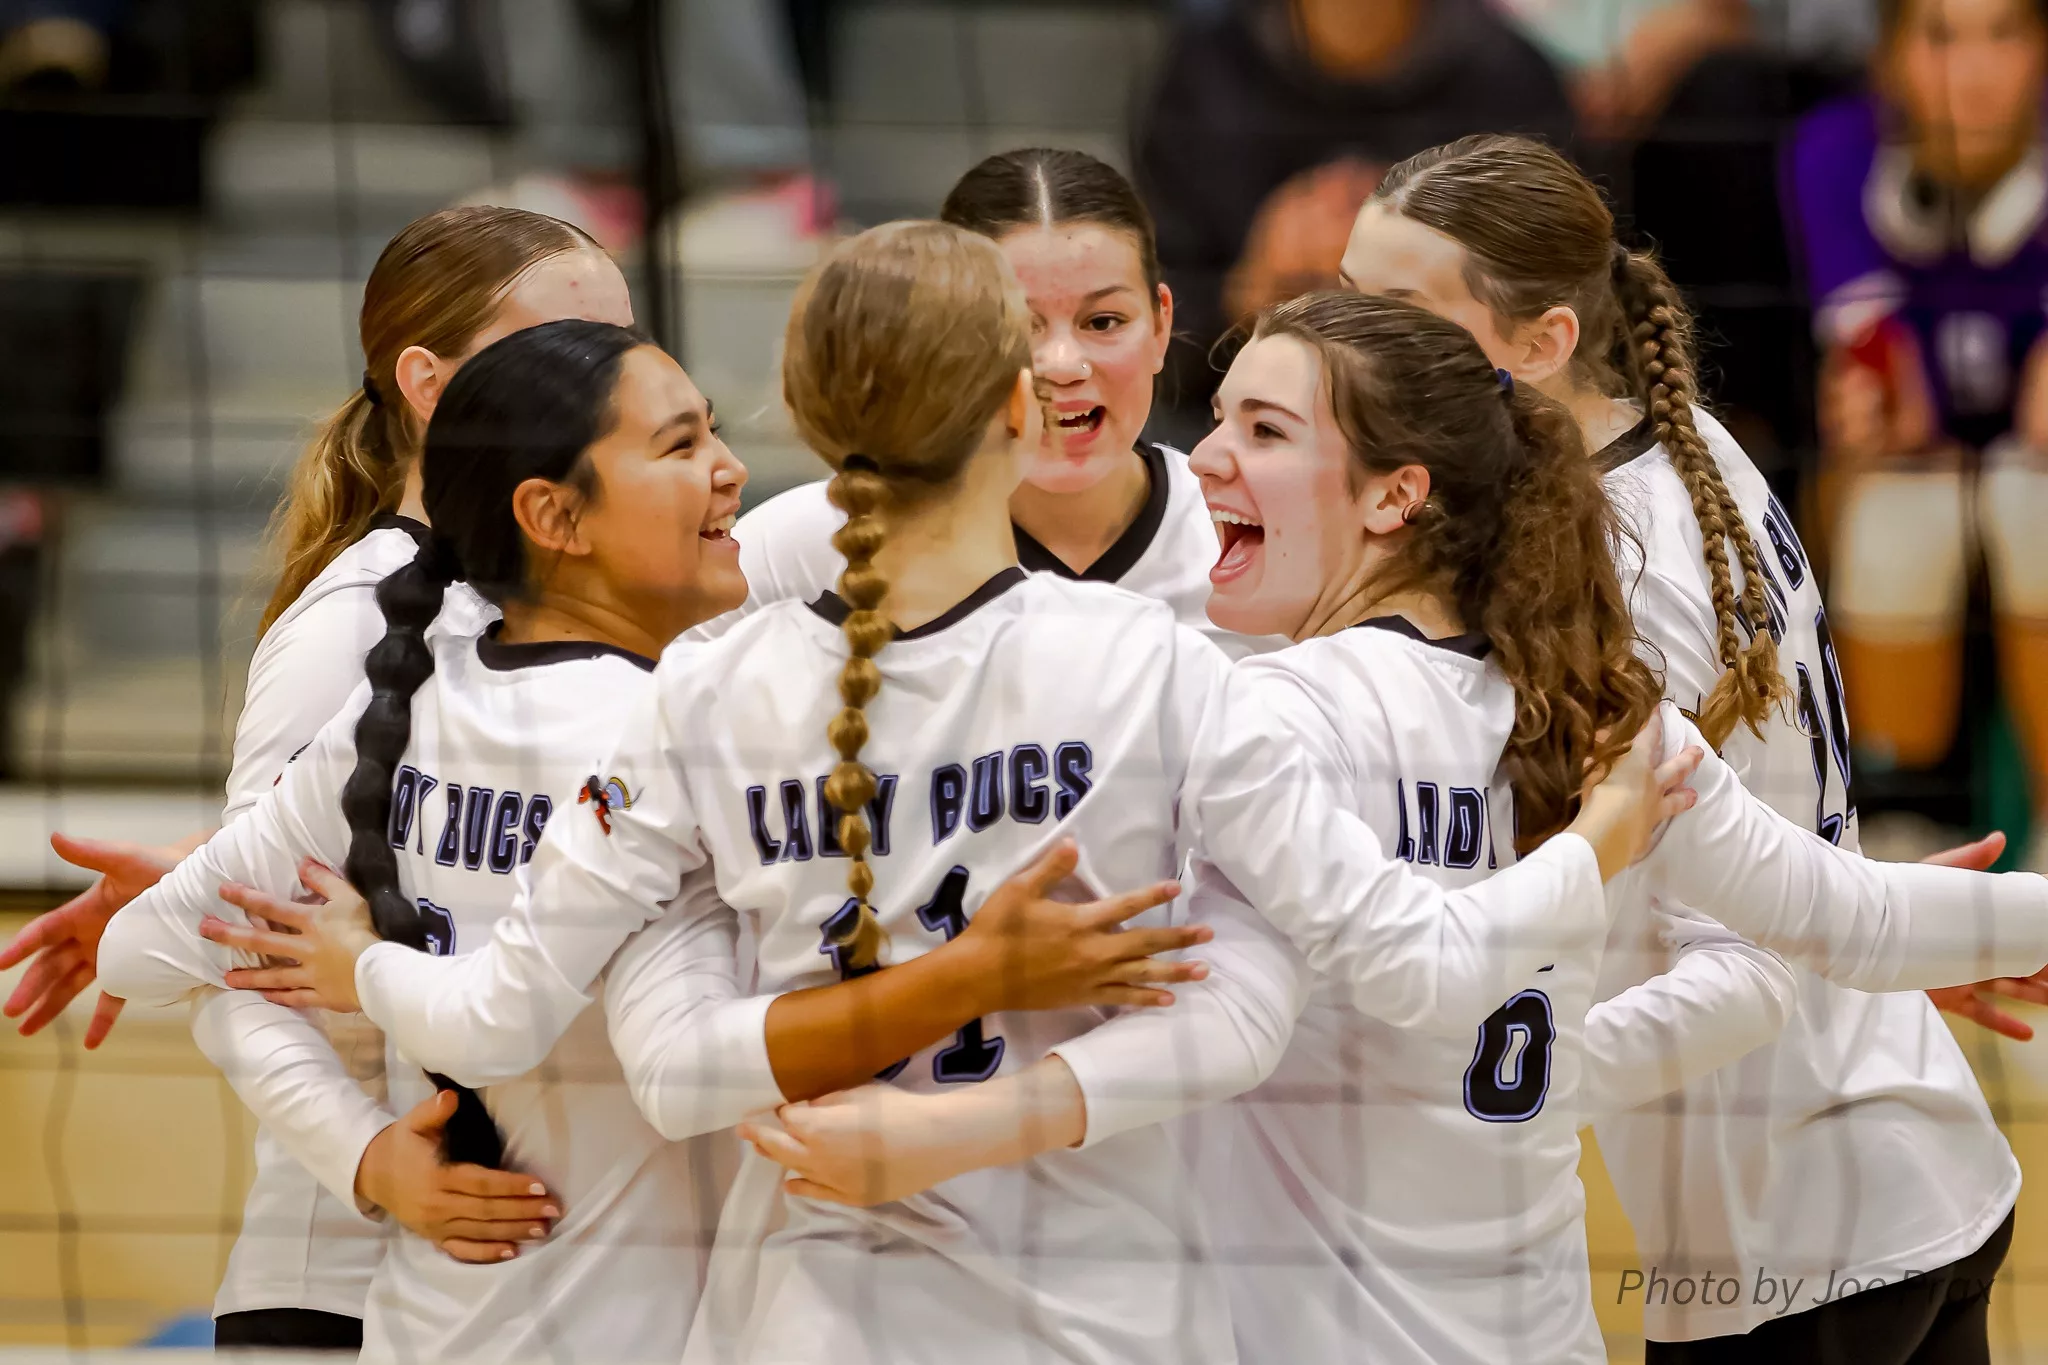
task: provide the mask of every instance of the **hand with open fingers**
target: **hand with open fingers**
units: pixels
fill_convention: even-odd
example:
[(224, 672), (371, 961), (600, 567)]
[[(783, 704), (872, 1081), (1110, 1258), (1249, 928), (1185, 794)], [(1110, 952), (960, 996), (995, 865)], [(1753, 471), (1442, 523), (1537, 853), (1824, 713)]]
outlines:
[(515, 1258), (521, 1243), (542, 1240), (562, 1211), (543, 1185), (530, 1175), (467, 1164), (449, 1164), (443, 1159), (442, 1132), (456, 1108), (455, 1092), (441, 1091), (383, 1130), (365, 1150), (356, 1178), (357, 1201), (382, 1210), (457, 1261), (488, 1264)]
[(757, 1115), (740, 1124), (736, 1132), (763, 1156), (789, 1169), (785, 1186), (790, 1194), (863, 1208), (908, 1197), (973, 1167), (956, 1149), (943, 1122), (946, 1097), (915, 1094), (886, 1084), (870, 1084), (812, 1101), (785, 1104), (772, 1114)]
[(1659, 759), (1663, 745), (1661, 712), (1653, 716), (1610, 770), (1583, 793), (1580, 812), (1569, 828), (1587, 838), (1596, 852), (1603, 880), (1609, 880), (1650, 852), (1666, 822), (1697, 804), (1697, 794), (1687, 784), (1704, 759), (1704, 748), (1689, 745), (1668, 759)]
[(1001, 884), (977, 910), (959, 941), (985, 954), (988, 979), (998, 983), (1002, 1010), (1044, 1010), (1085, 1006), (1165, 1006), (1174, 1003), (1169, 984), (1202, 980), (1207, 970), (1204, 963), (1168, 961), (1161, 956), (1205, 943), (1214, 935), (1204, 926), (1124, 928), (1132, 918), (1175, 899), (1180, 889), (1176, 882), (1163, 882), (1120, 895), (1079, 901), (1056, 899), (1079, 863), (1075, 842), (1064, 838), (1029, 868)]
[[(232, 969), (224, 975), (229, 988), (255, 990), (274, 1002), (296, 1008), (318, 1008), (351, 1013), (361, 1008), (355, 990), (355, 962), (364, 950), (378, 941), (366, 904), (344, 878), (310, 858), (300, 865), (301, 882), (324, 901), (302, 905), (238, 884), (223, 885), (220, 898), (243, 909), (253, 922), (241, 926), (210, 916), (200, 924), (200, 934), (210, 941), (265, 959), (268, 966)], [(258, 921), (267, 921), (271, 928), (255, 927)]]
[[(21, 1019), (19, 1033), (30, 1036), (48, 1025), (95, 980), (99, 941), (115, 913), (156, 882), (180, 860), (184, 851), (123, 842), (79, 839), (59, 833), (51, 835), (51, 847), (68, 863), (99, 874), (91, 886), (62, 905), (32, 920), (0, 952), (0, 972), (35, 957), (0, 1009), (0, 1016)], [(84, 1038), (86, 1048), (96, 1048), (112, 1028), (124, 1002), (102, 993)]]

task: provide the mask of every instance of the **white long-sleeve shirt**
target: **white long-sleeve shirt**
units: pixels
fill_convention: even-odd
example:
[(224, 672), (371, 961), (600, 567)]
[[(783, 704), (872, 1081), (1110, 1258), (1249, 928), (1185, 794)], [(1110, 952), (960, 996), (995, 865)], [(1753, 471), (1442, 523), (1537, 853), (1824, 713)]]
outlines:
[[(1667, 1276), (1826, 1285), (1831, 1275), (1865, 1284), (1938, 1268), (1977, 1249), (2013, 1208), (2021, 1175), (1958, 1045), (1924, 995), (1862, 993), (1799, 970), (1795, 1013), (1778, 1036), (1754, 1051), (1748, 1045), (1768, 1030), (1770, 1005), (1731, 944), (1712, 942), (1675, 960), (1659, 925), (1627, 906), (1619, 912), (1588, 1034), (1617, 1045), (1601, 1052), (1632, 1071), (1595, 1085), (1587, 1098), (1608, 1170), (1634, 1229), (1642, 1262)], [(1847, 794), (1850, 734), (1818, 584), (1788, 517), (1737, 443), (1709, 415), (1697, 419), (1764, 561), (1792, 702), (1767, 724), (1763, 740), (1738, 727), (1723, 752), (1740, 781), (1788, 820), (1854, 851), (1857, 825)], [(1664, 450), (1639, 431), (1604, 452), (1609, 490), (1635, 537), (1622, 548), (1634, 616), (1677, 704), (1696, 710), (1720, 673), (1711, 593), (1691, 501)], [(1649, 1338), (1676, 1341), (1743, 1332), (1786, 1311), (1782, 1295), (1761, 1303), (1747, 1291), (1728, 1304), (1653, 1297), (1643, 1305)], [(1655, 1085), (1718, 1047), (1727, 1063), (1664, 1099)], [(1961, 964), (1948, 984), (1986, 976)]]
[[(826, 737), (846, 648), (829, 599), (814, 607), (786, 601), (752, 614), (715, 642), (672, 646), (606, 771), (628, 795), (602, 823), (583, 810), (555, 822), (534, 861), (531, 893), (480, 957), (437, 961), (380, 944), (357, 964), (363, 1006), (409, 1053), (470, 1081), (517, 1066), (608, 963), (616, 1051), (648, 1058), (640, 1093), (668, 1132), (707, 1127), (777, 1099), (760, 1034), (770, 997), (840, 976), (822, 927), (846, 905), (845, 865), (820, 790), (837, 759)], [(1080, 880), (1100, 892), (1150, 883), (1177, 869), (1175, 802), (1192, 728), (1227, 661), (1161, 606), (1113, 588), (1008, 571), (930, 625), (900, 636), (880, 652), (881, 692), (868, 706), (865, 759), (876, 772), (873, 899), (896, 961), (961, 932), (981, 899), (1064, 835), (1081, 843)], [(689, 1359), (810, 1358), (829, 1341), (835, 1360), (1025, 1360), (1055, 1342), (1089, 1360), (1230, 1361), (1230, 1332), (1214, 1274), (1180, 1254), (1200, 1230), (1158, 1126), (1110, 1134), (1105, 1116), (1098, 1142), (1013, 1169), (975, 1173), (900, 1205), (854, 1211), (786, 1197), (777, 1169), (748, 1153), (728, 1203)], [(1100, 1010), (990, 1016), (904, 1063), (896, 1083), (922, 1089), (969, 1083), (1027, 1065), (1101, 1023)], [(751, 920), (759, 961), (754, 999), (648, 998), (700, 927), (674, 914), (699, 870), (709, 870), (719, 903)], [(665, 905), (673, 917), (617, 948)], [(692, 1040), (680, 1053), (659, 1036), (681, 1027)]]
[[(365, 1325), (365, 1359), (674, 1361), (682, 1350), (732, 1144), (669, 1144), (640, 1118), (608, 1042), (602, 1010), (584, 1008), (568, 1018), (535, 1067), (484, 1090), (483, 1098), (504, 1136), (509, 1166), (532, 1172), (563, 1200), (564, 1217), (545, 1239), (502, 1266), (462, 1266), (412, 1234), (395, 1235), (370, 1287)], [(613, 743), (622, 711), (648, 686), (648, 662), (599, 645), (522, 645), (435, 633), (435, 672), (413, 700), (413, 730), (396, 777), (390, 829), (404, 891), (419, 904), (439, 950), (460, 953), (488, 940), (548, 822), (574, 810)], [(118, 994), (159, 1004), (220, 983), (234, 956), (195, 934), (205, 914), (238, 917), (215, 893), (226, 879), (281, 893), (291, 889), (303, 856), (342, 866), (351, 840), (338, 795), (355, 765), (354, 726), (369, 693), (366, 685), (289, 768), (276, 788), (115, 918), (101, 945), (101, 976)], [(262, 1072), (264, 1116), (301, 1135), (307, 1164), (339, 1198), (349, 1197), (369, 1111), (336, 1090), (331, 1049), (241, 1000), (215, 996), (200, 1006), (201, 1033), (220, 1032)], [(393, 1104), (408, 1107), (432, 1093), (418, 1067), (392, 1065)]]
[[(363, 1149), (394, 1117), (383, 1108), (382, 1041), (339, 1019), (308, 1015), (252, 997), (211, 1009), (195, 1002), (194, 1035), (202, 1051), (225, 1075), (258, 1120), (254, 1177), (245, 1202), (243, 1223), (214, 1303), (215, 1314), (273, 1308), (305, 1308), (359, 1317), (382, 1247), (382, 1230), (360, 1214), (350, 1188)], [(314, 578), (257, 643), (237, 724), (221, 824), (237, 820), (276, 784), (291, 759), (344, 706), (363, 678), (363, 657), (385, 630), (374, 596), (379, 581), (415, 557), (420, 523), (388, 518), (342, 552)], [(349, 1170), (337, 1198), (332, 1173), (318, 1178), (293, 1153), (314, 1151)], [(308, 1123), (299, 1133), (280, 1134), (277, 1127), (296, 1118)], [(272, 1073), (280, 1079), (277, 1094), (264, 1090)], [(299, 1141), (310, 1134), (320, 1139), (316, 1148)], [(334, 1149), (354, 1146), (354, 1160)], [(289, 1054), (291, 1065), (268, 1069)]]
[[(1220, 915), (1209, 983), (1181, 990), (1175, 1007), (1103, 1021), (1095, 1010), (990, 1017), (885, 1074), (916, 1089), (971, 1083), (1057, 1051), (1079, 1079), (1089, 1109), (1086, 1144), (1009, 1170), (978, 1172), (898, 1205), (860, 1212), (787, 1199), (775, 1169), (748, 1157), (729, 1207), (690, 1359), (807, 1358), (830, 1335), (835, 1357), (1012, 1359), (1054, 1339), (1089, 1360), (1229, 1360), (1232, 1344), (1213, 1272), (1184, 1253), (1201, 1235), (1159, 1120), (1250, 1085), (1276, 1060), (1308, 979), (1301, 956), (1240, 904), (1196, 895), (1197, 913)], [(778, 1100), (759, 1035), (767, 1000), (740, 1001), (712, 970), (706, 991), (679, 984), (704, 921), (675, 913), (707, 868), (717, 891), (702, 913), (747, 916), (758, 938), (760, 995), (831, 981), (837, 970), (822, 927), (847, 907), (844, 874), (818, 794), (836, 759), (825, 737), (844, 651), (835, 598), (807, 606), (787, 601), (750, 616), (716, 641), (673, 646), (612, 767), (633, 802), (603, 825), (585, 817), (554, 825), (535, 858), (532, 892), (482, 955), (443, 961), (378, 945), (357, 964), (363, 1005), (410, 1052), (471, 1081), (519, 1066), (607, 962), (614, 1041), (645, 1110), (671, 1135), (709, 1127)], [(1177, 804), (1192, 734), (1227, 665), (1163, 607), (1115, 589), (1011, 572), (883, 650), (864, 759), (878, 774), (874, 901), (896, 959), (962, 930), (980, 898), (1063, 835), (1079, 841), (1081, 882), (1097, 893), (1144, 884), (1178, 868)], [(1596, 867), (1584, 841), (1567, 838), (1485, 891), (1533, 898), (1532, 921), (1561, 916), (1565, 899), (1593, 902), (1572, 912), (1590, 940), (1605, 928)], [(1410, 944), (1385, 971), (1390, 988), (1428, 994), (1399, 978), (1421, 973), (1460, 1001), (1474, 994), (1461, 972), (1497, 970), (1483, 953), (1447, 972)], [(1433, 932), (1420, 905), (1398, 898), (1389, 943)], [(670, 917), (614, 951), (664, 904)], [(873, 1302), (903, 1303), (905, 1312), (876, 1319)]]
[[(1250, 1360), (1338, 1359), (1361, 1340), (1383, 1361), (1600, 1361), (1605, 1355), (1591, 1309), (1577, 1168), (1582, 1076), (1598, 1037), (1587, 1020), (1608, 932), (1607, 913), (1659, 919), (1670, 938), (1701, 944), (1721, 929), (1658, 907), (1684, 902), (1815, 970), (1866, 989), (1902, 989), (2048, 959), (2048, 881), (1868, 862), (1804, 833), (1745, 792), (1728, 766), (1710, 755), (1695, 782), (1699, 806), (1667, 827), (1652, 855), (1586, 904), (1539, 908), (1489, 896), (1541, 858), (1575, 859), (1597, 881), (1584, 842), (1561, 835), (1512, 869), (1512, 794), (1497, 774), (1514, 713), (1511, 685), (1485, 661), (1484, 640), (1424, 641), (1403, 621), (1380, 621), (1238, 664), (1198, 736), (1187, 795), (1199, 865), (1258, 908), (1320, 972), (1282, 1066), (1257, 1091), (1190, 1124), (1190, 1149), (1229, 1279), (1242, 1352)], [(1773, 1027), (1792, 1011), (1794, 979), (1777, 956), (1745, 946), (1699, 957), (1717, 971), (1744, 970)], [(1631, 1038), (1611, 1064), (1609, 1085), (1646, 1084), (1640, 1072), (1715, 1064), (1716, 1051), (1643, 1060)], [(1414, 894), (1407, 915), (1394, 870), (1450, 890), (1442, 913)], [(1670, 753), (1699, 737), (1668, 704), (1663, 719)]]

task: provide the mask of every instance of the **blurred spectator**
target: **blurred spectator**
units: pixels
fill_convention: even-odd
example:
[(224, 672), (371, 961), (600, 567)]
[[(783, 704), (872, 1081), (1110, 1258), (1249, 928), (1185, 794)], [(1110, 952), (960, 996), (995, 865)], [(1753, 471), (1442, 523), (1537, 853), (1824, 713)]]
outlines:
[(107, 77), (113, 34), (127, 7), (125, 0), (0, 0), (0, 91), (41, 92), (97, 89)]
[(1185, 425), (1205, 424), (1215, 377), (1207, 350), (1230, 323), (1270, 301), (1333, 282), (1352, 219), (1387, 165), (1430, 146), (1478, 131), (1516, 131), (1562, 142), (1571, 130), (1571, 108), (1555, 71), (1536, 48), (1479, 0), (1230, 0), (1215, 14), (1185, 13), (1178, 21), (1136, 143), (1136, 176), (1158, 223), (1161, 262), (1176, 297), (1178, 319), (1192, 345), (1176, 345), (1165, 393)]
[(1874, 34), (1870, 0), (1496, 0), (1567, 73), (1587, 132), (1600, 137), (1624, 137), (1639, 131), (1663, 111), (1683, 81), (1705, 58), (1728, 51), (1756, 48), (1794, 61), (1845, 64), (1861, 60)]
[(2030, 761), (2036, 811), (2048, 800), (2048, 354), (2043, 297), (2048, 294), (2048, 173), (2044, 173), (2041, 119), (2048, 37), (2039, 0), (1885, 0), (1871, 93), (1821, 108), (1801, 125), (1787, 161), (1794, 227), (1817, 308), (1826, 523), (1832, 528), (1832, 608), (1854, 734), (1877, 755), (1911, 768), (1934, 764), (1951, 748), (1959, 716), (1965, 607), (1980, 555), (1986, 564), (2005, 694)]
[[(771, 266), (803, 260), (833, 216), (830, 202), (812, 177), (807, 109), (784, 6), (760, 0), (654, 0), (670, 118), (678, 138), (672, 180), (699, 192), (677, 225), (684, 260)], [(633, 246), (644, 220), (639, 187), (644, 121), (639, 97), (645, 11), (633, 0), (498, 0), (512, 110), (523, 165), (518, 180), (472, 197), (548, 213), (578, 223), (615, 251)]]

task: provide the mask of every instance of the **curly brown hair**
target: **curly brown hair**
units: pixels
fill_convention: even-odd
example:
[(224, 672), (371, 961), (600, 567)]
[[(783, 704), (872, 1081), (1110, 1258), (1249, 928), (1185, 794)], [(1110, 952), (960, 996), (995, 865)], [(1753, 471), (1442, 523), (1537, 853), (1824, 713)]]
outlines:
[(1653, 713), (1663, 695), (1660, 680), (1643, 661), (1611, 548), (1622, 529), (1571, 415), (1528, 387), (1506, 387), (1469, 331), (1407, 303), (1347, 292), (1315, 293), (1268, 308), (1254, 323), (1253, 339), (1288, 335), (1307, 344), (1321, 356), (1331, 409), (1361, 475), (1420, 465), (1429, 473), (1430, 495), (1410, 516), (1410, 533), (1394, 561), (1371, 584), (1376, 597), (1412, 587), (1433, 590), (1453, 606), (1466, 628), (1484, 633), (1516, 696), (1515, 722), (1502, 763), (1514, 785), (1517, 846), (1525, 851), (1569, 824), (1587, 780), (1605, 775)]

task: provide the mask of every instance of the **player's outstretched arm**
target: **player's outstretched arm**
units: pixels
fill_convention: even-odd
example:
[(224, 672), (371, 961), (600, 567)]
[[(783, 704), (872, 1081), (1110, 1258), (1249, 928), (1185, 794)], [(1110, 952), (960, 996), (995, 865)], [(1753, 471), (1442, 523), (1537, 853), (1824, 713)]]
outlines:
[[(1869, 991), (1914, 990), (2034, 972), (2048, 961), (2048, 880), (2030, 873), (1986, 874), (1953, 867), (1878, 862), (1844, 851), (1785, 819), (1744, 789), (1726, 764), (1710, 756), (1695, 779), (1699, 808), (1671, 824), (1647, 864), (1658, 890), (1710, 915), (1729, 928), (1842, 986)], [(1680, 718), (1670, 743), (1693, 742), (1697, 732)]]
[[(1602, 970), (1641, 982), (1593, 1006), (1587, 1014), (1579, 1102), (1587, 1122), (1645, 1104), (1735, 1061), (1776, 1038), (1798, 1006), (1797, 977), (1778, 954), (1752, 944), (1717, 923), (1682, 906), (1663, 904), (1652, 911), (1656, 944), (1609, 946)], [(1667, 970), (1650, 975), (1629, 960), (1643, 950), (1671, 963)]]
[[(59, 832), (51, 834), (52, 849), (67, 862), (98, 874), (89, 887), (60, 906), (30, 921), (0, 952), (0, 972), (34, 958), (0, 1011), (1, 1016), (21, 1019), (18, 1032), (27, 1037), (43, 1029), (96, 979), (99, 943), (112, 916), (209, 837), (201, 832), (173, 846), (157, 847), (118, 841), (75, 838)], [(87, 1049), (97, 1048), (111, 1030), (125, 1001), (103, 991), (82, 1041)]]
[(707, 870), (692, 874), (662, 920), (635, 935), (606, 971), (605, 1003), (613, 1044), (644, 1115), (672, 1140), (730, 1126), (749, 1113), (788, 1101), (808, 1100), (859, 1084), (987, 1014), (1009, 1010), (1171, 1005), (1175, 997), (1162, 986), (1203, 980), (1207, 966), (1157, 956), (1208, 942), (1208, 926), (1125, 929), (1125, 922), (1174, 898), (1174, 882), (1079, 904), (1051, 898), (1078, 862), (1072, 842), (1063, 839), (1030, 867), (1005, 882), (975, 913), (966, 932), (938, 948), (851, 980), (764, 997), (748, 997), (734, 980), (735, 915), (720, 901)]
[(1524, 859), (1472, 887), (1448, 890), (1383, 852), (1383, 839), (1354, 810), (1360, 780), (1340, 727), (1359, 724), (1361, 717), (1337, 717), (1292, 674), (1254, 662), (1238, 666), (1202, 723), (1182, 809), (1191, 812), (1195, 848), (1322, 973), (1346, 984), (1354, 1007), (1393, 1026), (1457, 1032), (1476, 1027), (1543, 965), (1603, 941), (1609, 924), (1602, 884), (1641, 854), (1658, 823), (1691, 804), (1685, 783), (1699, 756), (1683, 748), (1668, 762), (1654, 762), (1655, 746), (1641, 745), (1589, 792), (1572, 827)]
[[(1931, 988), (1926, 992), (1938, 1008), (2006, 1037), (2022, 1042), (2031, 1041), (2035, 1033), (2031, 1025), (2000, 1008), (1996, 1001), (2001, 998), (2048, 1005), (2048, 967), (2030, 977), (2001, 977), (1959, 986)], [(2006, 835), (1995, 830), (1984, 837), (1922, 859), (1923, 863), (1988, 871), (2005, 851)]]
[(245, 814), (226, 825), (113, 916), (99, 945), (99, 976), (106, 992), (133, 1002), (162, 1006), (186, 998), (196, 987), (225, 987), (225, 974), (237, 965), (232, 951), (201, 936), (200, 925), (209, 918), (241, 919), (220, 894), (225, 884), (244, 884), (285, 893), (297, 884), (298, 867), (307, 857), (341, 860), (350, 836), (335, 798), (354, 762), (353, 727), (370, 694), (367, 684), (358, 690), (356, 700), (327, 724), (276, 784)]
[(873, 1084), (754, 1117), (739, 1128), (762, 1154), (792, 1169), (791, 1192), (844, 1203), (869, 1204), (899, 1199), (971, 1170), (1011, 1164), (1065, 1147), (1085, 1146), (1242, 1093), (1269, 1075), (1284, 1053), (1313, 976), (1307, 965), (1265, 920), (1204, 871), (1192, 913), (1215, 930), (1208, 977), (1184, 990), (1174, 1009), (1125, 1014), (1055, 1048), (1051, 1055), (1015, 1074), (937, 1094), (918, 1094)]

